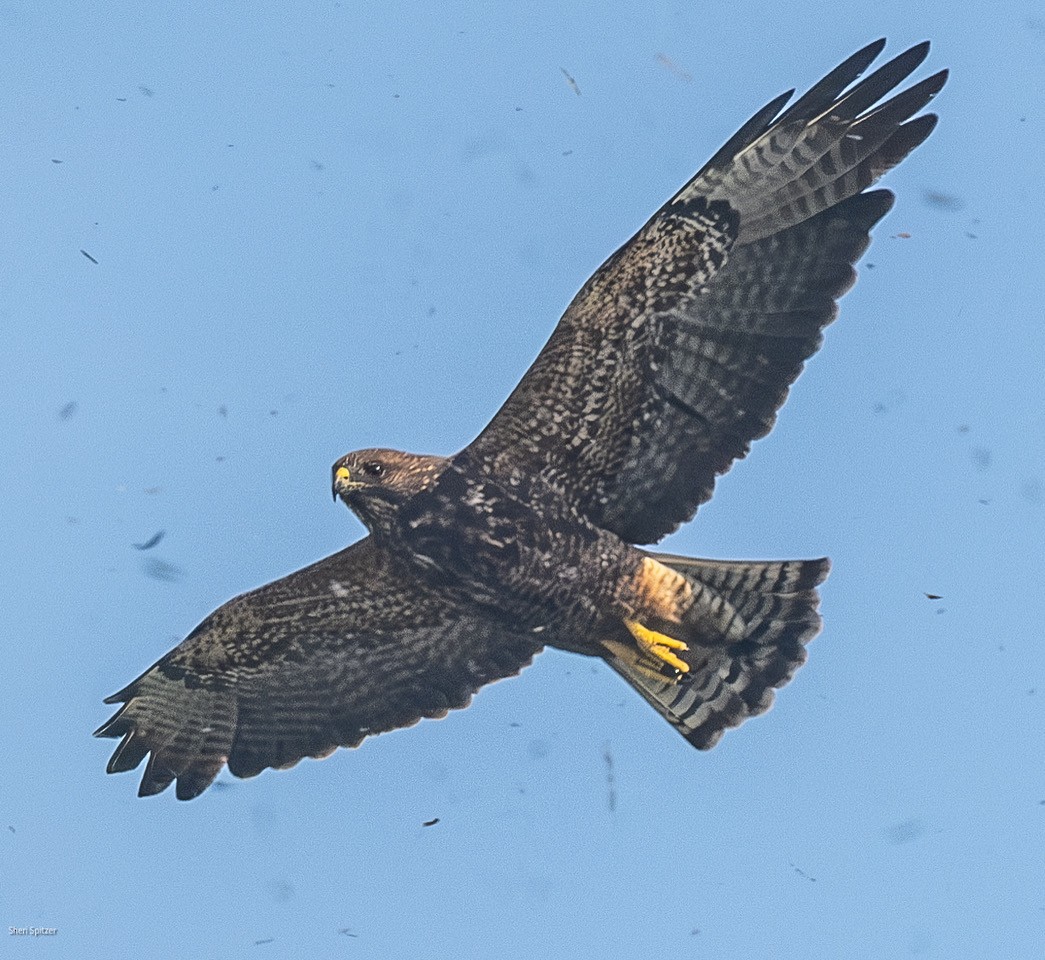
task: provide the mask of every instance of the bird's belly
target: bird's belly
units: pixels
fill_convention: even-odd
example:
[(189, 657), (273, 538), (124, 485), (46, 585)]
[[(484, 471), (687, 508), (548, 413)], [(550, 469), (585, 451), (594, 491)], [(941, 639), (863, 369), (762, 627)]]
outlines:
[(429, 492), (413, 500), (408, 511), (400, 516), (399, 535), (419, 574), (441, 589), (453, 591), (459, 600), (479, 605), (510, 622), (511, 626), (531, 629), (554, 624), (573, 630), (587, 630), (596, 620), (604, 619), (624, 586), (632, 580), (643, 554), (611, 534), (595, 527), (555, 499), (550, 489), (532, 501), (518, 497), (496, 484), (450, 472)]
[(491, 537), (474, 528), (464, 533), (459, 526), (451, 535), (445, 528), (412, 538), (410, 554), (419, 574), (439, 589), (453, 592), (458, 601), (481, 607), (515, 629), (544, 629), (552, 626), (588, 632), (596, 623), (621, 612), (615, 609), (624, 584), (630, 583), (638, 562), (637, 551), (611, 537), (578, 536), (571, 531), (542, 531), (535, 537), (531, 531), (516, 531), (510, 536)]

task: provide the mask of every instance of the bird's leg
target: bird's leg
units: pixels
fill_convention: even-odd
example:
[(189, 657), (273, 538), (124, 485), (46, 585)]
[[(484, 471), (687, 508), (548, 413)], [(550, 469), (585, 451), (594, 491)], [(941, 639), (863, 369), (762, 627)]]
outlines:
[(690, 666), (672, 651), (677, 650), (683, 651), (688, 650), (688, 645), (683, 642), (661, 633), (652, 630), (635, 621), (625, 619), (624, 623), (642, 652), (655, 659), (663, 662), (682, 673), (689, 672)]

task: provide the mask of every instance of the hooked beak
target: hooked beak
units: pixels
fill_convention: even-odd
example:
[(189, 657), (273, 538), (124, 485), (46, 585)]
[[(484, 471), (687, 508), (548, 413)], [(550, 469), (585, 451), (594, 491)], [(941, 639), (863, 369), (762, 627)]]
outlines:
[(347, 467), (341, 465), (333, 472), (332, 495), (334, 500), (352, 490), (364, 486), (364, 484), (351, 479), (351, 474)]

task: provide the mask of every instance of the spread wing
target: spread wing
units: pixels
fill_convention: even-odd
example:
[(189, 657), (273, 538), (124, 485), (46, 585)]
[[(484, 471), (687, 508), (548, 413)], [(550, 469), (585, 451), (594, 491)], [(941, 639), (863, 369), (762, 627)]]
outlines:
[(769, 430), (804, 362), (820, 347), (822, 329), (837, 316), (837, 300), (856, 280), (852, 266), (869, 244), (869, 230), (892, 206), (888, 191), (861, 192), (927, 138), (937, 119), (931, 114), (911, 119), (942, 88), (947, 72), (939, 73), (878, 104), (924, 60), (928, 43), (911, 48), (850, 88), (885, 45), (881, 40), (854, 54), (786, 110), (787, 93), (757, 112), (677, 195), (596, 272), (574, 299), (536, 361), (493, 420), (465, 452), (491, 474), (509, 482), (537, 472), (556, 484), (592, 521), (634, 543), (652, 543), (688, 519), (711, 496), (715, 479)]
[(177, 779), (176, 797), (189, 800), (204, 791), (226, 763), (233, 775), (249, 778), (267, 767), (286, 768), (306, 757), (325, 757), (339, 746), (356, 747), (367, 736), (414, 724), (423, 717), (442, 717), (451, 709), (464, 707), (483, 684), (518, 673), (542, 647), (532, 633), (515, 635), (398, 576), (368, 538), (335, 555), (231, 601), (214, 612), (177, 647), (127, 687), (105, 701), (124, 705), (95, 735), (122, 738), (106, 769), (111, 773), (133, 770), (149, 755), (138, 795), (157, 794)]

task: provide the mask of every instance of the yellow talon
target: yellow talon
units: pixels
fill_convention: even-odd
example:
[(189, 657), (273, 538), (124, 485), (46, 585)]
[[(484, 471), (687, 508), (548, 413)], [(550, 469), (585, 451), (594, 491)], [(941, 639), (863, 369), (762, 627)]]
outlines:
[(636, 621), (625, 620), (624, 622), (640, 649), (649, 656), (662, 661), (682, 673), (688, 672), (690, 668), (688, 664), (672, 652), (672, 650), (689, 650), (688, 645), (683, 642), (658, 632), (649, 629)]

